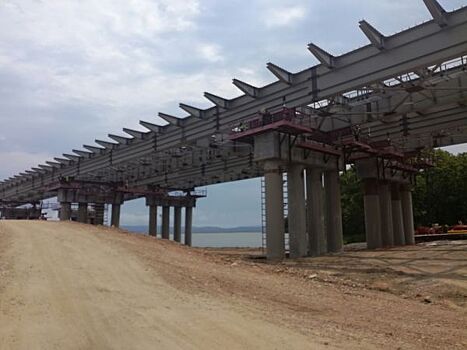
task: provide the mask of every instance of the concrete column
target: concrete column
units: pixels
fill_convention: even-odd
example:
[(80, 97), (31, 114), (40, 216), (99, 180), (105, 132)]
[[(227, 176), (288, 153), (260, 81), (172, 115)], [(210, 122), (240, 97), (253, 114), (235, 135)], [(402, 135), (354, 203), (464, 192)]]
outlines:
[(60, 221), (69, 221), (71, 218), (71, 203), (69, 202), (61, 202), (60, 205), (61, 205), (60, 210), (59, 217)]
[(414, 223), (413, 213), (412, 194), (411, 190), (409, 185), (402, 185), (400, 194), (401, 196), (401, 200), (403, 216), (403, 224), (405, 239), (405, 244), (410, 245), (415, 244), (414, 231), (415, 230)]
[(120, 220), (121, 204), (112, 204), (111, 222), (111, 226), (113, 226), (117, 228), (120, 226)]
[(170, 208), (168, 205), (164, 205), (162, 209), (162, 239), (169, 239), (170, 237)]
[(378, 183), (377, 179), (364, 179), (364, 201), (365, 223), (366, 238), (368, 249), (382, 248), (381, 222), (381, 213), (379, 195), (378, 187)]
[(297, 258), (306, 256), (308, 251), (308, 245), (306, 231), (306, 210), (305, 195), (303, 165), (291, 165), (289, 169), (287, 177), (288, 193), (288, 218), (289, 236), (290, 258)]
[(95, 203), (94, 207), (95, 213), (95, 220), (94, 224), (97, 225), (103, 225), (104, 223), (104, 216), (105, 204), (101, 203)]
[(309, 251), (309, 256), (319, 256), (321, 253), (326, 251), (326, 241), (324, 223), (323, 189), (322, 186), (322, 173), (320, 169), (312, 168), (308, 168), (307, 171), (307, 224)]
[(393, 225), (394, 239), (394, 245), (397, 246), (405, 245), (405, 239), (403, 227), (403, 222), (402, 205), (401, 201), (400, 194), (399, 184), (391, 184), (392, 210)]
[(157, 205), (153, 204), (149, 205), (149, 235), (152, 236), (156, 237), (157, 235)]
[(88, 217), (88, 203), (79, 203), (78, 206), (78, 222), (83, 223), (87, 223)]
[(392, 210), (391, 187), (390, 183), (384, 182), (380, 182), (379, 187), (380, 206), (381, 214), (381, 225), (382, 245), (386, 247), (390, 247), (394, 245), (393, 223)]
[(185, 245), (190, 246), (192, 246), (192, 223), (193, 207), (189, 206), (185, 208)]
[(285, 227), (283, 193), (283, 181), (282, 172), (279, 165), (274, 162), (266, 162), (265, 167), (265, 189), (266, 219), (266, 251), (267, 259), (283, 259), (285, 256), (284, 235)]
[(174, 241), (179, 242), (181, 242), (181, 207), (177, 206), (175, 206), (174, 209)]
[(327, 244), (327, 252), (338, 252), (343, 250), (343, 234), (342, 219), (341, 196), (340, 185), (339, 172), (336, 168), (336, 170), (326, 172), (324, 176), (324, 185), (326, 209), (326, 222)]

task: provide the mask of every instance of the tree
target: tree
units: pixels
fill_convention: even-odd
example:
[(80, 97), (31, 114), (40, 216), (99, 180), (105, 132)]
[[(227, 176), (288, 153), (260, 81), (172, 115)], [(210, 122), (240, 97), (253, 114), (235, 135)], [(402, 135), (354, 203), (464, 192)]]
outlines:
[(340, 178), (341, 183), (342, 203), (343, 227), (345, 243), (358, 242), (365, 241), (364, 217), (363, 198), (362, 183), (356, 173), (356, 170), (352, 167), (342, 174)]
[[(435, 163), (435, 167), (424, 170), (416, 178), (413, 194), (413, 203), (415, 226), (429, 226), (435, 223), (453, 225), (461, 221), (467, 224), (467, 152), (455, 155), (442, 150), (435, 150), (432, 154)], [(365, 240), (364, 215), (362, 184), (353, 166), (341, 175), (342, 208), (343, 218), (344, 241), (347, 243)]]
[(414, 201), (414, 214), (416, 226), (421, 225), (428, 226), (434, 223), (453, 225), (460, 221), (467, 222), (467, 153), (463, 153), (454, 155), (442, 150), (437, 150), (433, 152), (435, 167), (427, 169), (417, 176), (413, 195)]

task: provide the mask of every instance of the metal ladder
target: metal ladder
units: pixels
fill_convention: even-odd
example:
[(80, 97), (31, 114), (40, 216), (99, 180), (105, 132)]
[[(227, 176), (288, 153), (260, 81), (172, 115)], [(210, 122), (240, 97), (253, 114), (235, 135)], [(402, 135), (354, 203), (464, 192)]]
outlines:
[[(266, 207), (265, 180), (264, 175), (261, 179), (261, 222), (262, 244), (262, 250), (264, 254), (266, 247)], [(288, 201), (287, 178), (287, 173), (283, 172), (283, 192), (284, 214), (284, 218), (288, 218)], [(290, 251), (289, 250), (289, 235), (287, 231), (285, 234), (285, 243), (284, 241), (286, 252)]]

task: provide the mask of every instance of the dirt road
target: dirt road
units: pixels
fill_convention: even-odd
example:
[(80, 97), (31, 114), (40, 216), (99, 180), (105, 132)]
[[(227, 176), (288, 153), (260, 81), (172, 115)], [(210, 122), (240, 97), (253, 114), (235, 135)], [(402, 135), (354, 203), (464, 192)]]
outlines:
[(461, 349), (467, 346), (465, 328), (465, 308), (454, 309), (441, 305), (428, 305), (379, 291), (344, 288), (340, 285), (320, 282), (298, 276), (278, 273), (285, 265), (252, 264), (226, 261), (222, 256), (202, 250), (191, 249), (143, 236), (126, 234), (115, 230), (70, 223), (2, 221), (0, 225), (0, 349), (269, 349), (329, 349), (418, 348)]

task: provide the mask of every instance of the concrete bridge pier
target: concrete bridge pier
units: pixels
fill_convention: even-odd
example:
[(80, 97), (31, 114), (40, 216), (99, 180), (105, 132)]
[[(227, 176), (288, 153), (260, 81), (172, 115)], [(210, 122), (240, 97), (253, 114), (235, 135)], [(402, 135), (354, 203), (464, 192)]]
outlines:
[(400, 192), (400, 185), (394, 182), (391, 186), (392, 210), (393, 227), (394, 237), (394, 246), (400, 246), (405, 245), (404, 224), (403, 219), (402, 204)]
[(284, 213), (283, 190), (283, 182), (282, 171), (278, 162), (272, 161), (266, 161), (264, 166), (265, 170), (265, 193), (266, 215), (266, 251), (267, 259), (274, 260), (282, 260), (285, 256), (285, 248), (284, 244), (285, 228)]
[(380, 201), (381, 221), (381, 228), (382, 246), (387, 247), (394, 246), (393, 221), (392, 209), (391, 184), (385, 181), (381, 181), (379, 184), (379, 197)]
[(63, 189), (59, 189), (57, 195), (57, 200), (60, 204), (59, 219), (61, 221), (69, 221), (71, 218), (72, 212), (71, 208), (71, 204), (73, 201), (74, 194), (71, 190)]
[(182, 210), (181, 206), (174, 206), (174, 241), (179, 242), (180, 244), (181, 240), (181, 215), (181, 210)]
[(95, 219), (94, 225), (103, 225), (104, 223), (104, 218), (105, 204), (103, 203), (94, 203)]
[(314, 257), (320, 255), (326, 251), (326, 242), (324, 222), (323, 190), (322, 181), (322, 170), (318, 168), (307, 168), (306, 176), (307, 190), (307, 225), (309, 249), (309, 255)]
[(120, 222), (121, 204), (119, 203), (114, 203), (112, 204), (111, 221), (111, 226), (116, 227), (116, 228), (120, 227)]
[(78, 222), (83, 223), (87, 223), (88, 221), (88, 203), (86, 202), (79, 202), (78, 205)]
[(190, 246), (192, 246), (192, 225), (193, 207), (191, 206), (186, 206), (185, 209), (185, 245)]
[(382, 237), (380, 200), (379, 191), (378, 180), (374, 178), (368, 178), (363, 180), (364, 192), (364, 201), (365, 223), (366, 238), (368, 249), (382, 248), (383, 244)]
[(326, 210), (326, 234), (327, 252), (340, 252), (343, 248), (343, 235), (342, 218), (341, 195), (340, 186), (339, 171), (337, 170), (326, 171), (324, 174), (324, 186)]
[(414, 231), (413, 205), (412, 200), (412, 194), (410, 185), (401, 185), (400, 192), (403, 216), (403, 224), (405, 240), (405, 244), (411, 245), (415, 244)]
[(288, 216), (289, 236), (290, 258), (297, 258), (306, 256), (308, 252), (308, 241), (306, 231), (306, 209), (305, 198), (304, 175), (304, 169), (302, 165), (296, 164), (298, 165), (291, 165), (288, 170), (287, 184), (288, 186)]
[(149, 208), (149, 225), (148, 234), (151, 236), (157, 237), (157, 204), (154, 197), (150, 196), (146, 196), (146, 204)]
[(162, 239), (169, 239), (170, 237), (170, 206), (168, 205), (163, 205), (162, 210)]
[(71, 218), (71, 212), (72, 214), (71, 207), (71, 202), (60, 202), (60, 210), (59, 217), (60, 221), (69, 221)]
[(154, 204), (149, 206), (149, 235), (152, 236), (157, 237), (157, 205)]
[(121, 206), (123, 202), (123, 198), (122, 194), (117, 192), (114, 196), (112, 203), (111, 220), (111, 226), (116, 227), (116, 228), (120, 227), (120, 222)]

